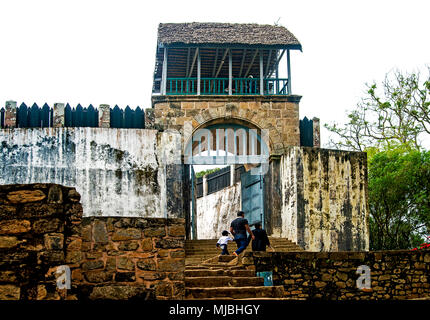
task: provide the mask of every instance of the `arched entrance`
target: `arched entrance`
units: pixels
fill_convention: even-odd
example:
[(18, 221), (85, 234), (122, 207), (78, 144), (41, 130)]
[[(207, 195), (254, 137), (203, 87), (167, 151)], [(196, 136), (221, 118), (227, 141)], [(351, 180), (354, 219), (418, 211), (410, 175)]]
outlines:
[[(210, 166), (243, 165), (246, 170), (240, 174), (241, 190), (241, 209), (246, 213), (246, 217), (250, 224), (260, 221), (264, 224), (264, 181), (263, 177), (267, 170), (269, 159), (269, 136), (267, 132), (249, 124), (233, 122), (226, 122), (216, 123), (207, 124), (195, 130), (186, 145), (184, 152), (184, 164), (190, 168), (190, 190), (191, 206), (187, 224), (190, 229), (189, 236), (193, 239), (197, 238), (197, 191), (196, 178), (193, 166), (212, 165)], [(219, 236), (214, 233), (213, 238)]]

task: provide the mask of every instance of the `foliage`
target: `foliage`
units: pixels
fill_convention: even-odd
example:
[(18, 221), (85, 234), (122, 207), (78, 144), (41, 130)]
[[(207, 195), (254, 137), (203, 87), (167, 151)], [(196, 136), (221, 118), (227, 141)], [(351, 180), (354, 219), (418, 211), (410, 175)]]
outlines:
[(370, 250), (410, 249), (417, 247), (430, 232), (430, 153), (423, 148), (420, 141), (421, 137), (430, 138), (430, 69), (429, 74), (422, 82), (418, 73), (403, 73), (396, 71), (388, 73), (380, 86), (375, 83), (368, 85), (365, 95), (356, 108), (348, 113), (348, 122), (340, 127), (337, 123), (324, 125), (337, 139), (330, 139), (330, 146), (357, 151), (366, 151), (368, 158), (368, 171)]
[(196, 178), (199, 178), (204, 176), (205, 175), (213, 173), (218, 171), (222, 169), (220, 168), (213, 168), (215, 169), (210, 169), (202, 171), (196, 173)]
[(370, 217), (369, 221), (370, 231), (370, 250), (376, 250), (409, 249), (417, 246), (422, 243), (424, 235), (430, 234), (430, 151), (422, 151), (411, 149), (407, 147), (397, 147), (397, 148), (376, 153), (369, 159), (369, 203)]
[(323, 125), (338, 139), (331, 138), (329, 145), (333, 147), (358, 151), (363, 151), (371, 147), (387, 149), (402, 145), (408, 145), (413, 148), (420, 147), (419, 136), (430, 134), (430, 67), (429, 74), (423, 82), (418, 73), (411, 73), (403, 74), (399, 71), (395, 71), (386, 75), (385, 79), (382, 84), (382, 92), (376, 83), (367, 86), (367, 91), (365, 96), (358, 104), (356, 108), (347, 114), (349, 122), (340, 127), (337, 123)]

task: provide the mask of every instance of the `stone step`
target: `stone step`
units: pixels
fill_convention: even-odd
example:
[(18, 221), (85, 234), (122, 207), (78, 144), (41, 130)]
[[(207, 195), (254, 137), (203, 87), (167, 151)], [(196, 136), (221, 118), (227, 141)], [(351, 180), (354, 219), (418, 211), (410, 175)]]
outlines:
[(255, 277), (255, 272), (251, 270), (241, 269), (236, 270), (232, 269), (223, 269), (219, 268), (215, 269), (201, 269), (197, 268), (189, 269), (185, 268), (185, 277), (196, 277), (219, 276), (242, 277)]
[(229, 255), (221, 255), (218, 257), (218, 261), (221, 262), (229, 262), (235, 259), (236, 257), (237, 256)]
[(185, 285), (187, 288), (198, 287), (210, 288), (211, 287), (230, 287), (263, 286), (264, 284), (264, 278), (258, 277), (240, 277), (222, 276), (216, 275), (218, 276), (191, 277), (185, 277)]
[[(185, 249), (186, 256), (187, 255), (210, 254), (221, 254), (221, 250), (214, 249), (210, 248), (199, 248), (197, 249)], [(301, 251), (304, 250), (297, 246), (293, 245), (288, 245), (290, 246), (274, 246), (275, 251), (284, 250), (297, 250)], [(228, 250), (230, 254), (238, 248), (234, 247), (233, 247), (228, 249)], [(248, 246), (246, 250), (247, 251), (252, 251), (252, 250), (251, 246)], [(266, 251), (270, 252), (270, 249)]]
[[(221, 252), (221, 249), (215, 246), (207, 245), (198, 245), (194, 246), (187, 246), (183, 248), (187, 251), (202, 250), (206, 250), (217, 251)], [(271, 244), (272, 247), (277, 248), (288, 247), (286, 248), (293, 247), (299, 247), (299, 246), (293, 243), (284, 243), (280, 244)], [(229, 244), (228, 247), (229, 250), (238, 248), (236, 244)], [(251, 247), (251, 244), (249, 244), (248, 247)]]
[(227, 299), (231, 298), (235, 299), (258, 298), (280, 298), (284, 297), (284, 290), (282, 286), (256, 286), (258, 287), (250, 286), (244, 287), (225, 287), (203, 288), (185, 288), (185, 299), (206, 299), (223, 298)]

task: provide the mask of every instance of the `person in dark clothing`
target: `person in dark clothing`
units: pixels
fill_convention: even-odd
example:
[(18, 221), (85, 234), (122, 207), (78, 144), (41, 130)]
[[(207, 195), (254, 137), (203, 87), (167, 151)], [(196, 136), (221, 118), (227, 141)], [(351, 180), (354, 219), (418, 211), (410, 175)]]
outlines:
[[(262, 228), (261, 222), (255, 222), (254, 225), (255, 229), (252, 231), (255, 237), (252, 241), (252, 251), (266, 251), (266, 246), (269, 246), (273, 251), (273, 249), (270, 244), (266, 231)], [(248, 237), (248, 244), (251, 240), (251, 237)]]
[(244, 250), (245, 250), (248, 244), (246, 233), (248, 232), (251, 238), (254, 239), (254, 235), (249, 227), (248, 221), (244, 218), (245, 214), (243, 211), (239, 211), (237, 215), (237, 218), (231, 222), (230, 228), (230, 232), (234, 235), (234, 240), (236, 243), (238, 248), (234, 253), (233, 251), (233, 255), (237, 256)]

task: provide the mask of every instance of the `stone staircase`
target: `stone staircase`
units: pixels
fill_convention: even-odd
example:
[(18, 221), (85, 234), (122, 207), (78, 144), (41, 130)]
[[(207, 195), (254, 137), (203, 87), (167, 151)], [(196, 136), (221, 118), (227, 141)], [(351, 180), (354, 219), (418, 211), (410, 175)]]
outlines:
[[(206, 239), (204, 240), (186, 240), (185, 246), (186, 258), (186, 265), (189, 266), (193, 265), (197, 265), (208, 259), (220, 254), (221, 250), (216, 247), (217, 239)], [(269, 240), (273, 248), (278, 252), (282, 252), (303, 251), (297, 244), (293, 242), (288, 239), (282, 238), (275, 238), (269, 237)], [(228, 248), (230, 255), (238, 248), (234, 242), (230, 242)], [(251, 246), (250, 244), (244, 252), (251, 251)]]
[[(185, 279), (185, 299), (213, 300), (220, 299), (226, 300), (231, 299), (284, 299), (284, 288), (281, 286), (264, 286), (264, 279), (256, 276), (255, 269), (253, 266), (247, 268), (241, 264), (242, 253), (238, 258), (232, 255), (226, 256), (220, 256), (220, 250), (216, 248), (216, 244), (217, 240), (187, 240), (185, 246), (186, 256)], [(272, 245), (276, 251), (297, 251), (302, 250), (292, 242), (286, 239), (270, 239)], [(229, 244), (229, 252), (232, 253), (236, 248), (236, 243)], [(246, 251), (251, 251), (249, 246)]]

